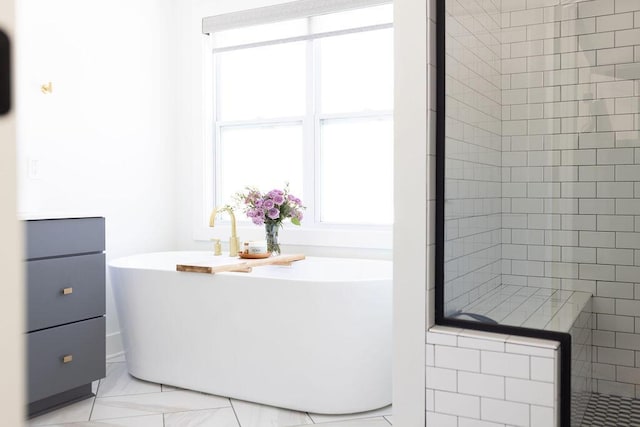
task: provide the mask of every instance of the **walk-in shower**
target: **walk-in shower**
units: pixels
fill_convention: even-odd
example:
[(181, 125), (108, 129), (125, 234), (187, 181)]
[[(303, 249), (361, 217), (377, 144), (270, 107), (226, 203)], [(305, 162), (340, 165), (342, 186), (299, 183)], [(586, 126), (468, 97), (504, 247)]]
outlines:
[(590, 391), (640, 399), (640, 0), (440, 0), (438, 60), (438, 188), (437, 323), (563, 341), (563, 370), (571, 366), (573, 378), (563, 371), (563, 399), (570, 400), (570, 382), (573, 386), (573, 425), (578, 425)]

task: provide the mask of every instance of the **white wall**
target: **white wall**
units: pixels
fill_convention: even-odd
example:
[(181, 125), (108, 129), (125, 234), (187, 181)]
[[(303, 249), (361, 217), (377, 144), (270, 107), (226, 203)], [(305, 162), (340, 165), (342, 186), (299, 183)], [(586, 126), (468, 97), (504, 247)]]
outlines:
[[(11, 113), (0, 118), (0, 192), (2, 199), (0, 206), (0, 233), (3, 237), (0, 241), (0, 270), (2, 274), (2, 285), (0, 289), (0, 340), (3, 344), (0, 354), (0, 376), (2, 383), (0, 390), (0, 409), (4, 425), (22, 426), (24, 406), (24, 336), (23, 332), (24, 324), (22, 269), (20, 258), (22, 240), (16, 218), (16, 188), (15, 159), (16, 155), (15, 136), (15, 115)], [(0, 1), (0, 28), (13, 39), (14, 22), (14, 1)]]
[[(174, 23), (173, 0), (116, 0), (102, 1), (64, 0), (32, 0), (17, 4), (18, 59), (17, 112), (19, 211), (33, 213), (65, 212), (98, 214), (106, 217), (106, 250), (108, 259), (134, 253), (175, 248), (175, 199), (176, 187), (174, 99), (175, 90)], [(107, 355), (120, 351), (117, 317), (108, 282), (107, 297)], [(40, 92), (40, 85), (50, 81), (53, 85), (53, 94), (45, 95)], [(28, 164), (38, 162), (37, 171), (28, 172)]]
[(394, 156), (394, 268), (393, 387), (394, 425), (405, 426), (425, 426), (425, 331), (433, 322), (434, 217), (435, 137), (434, 106), (430, 83), (435, 73), (434, 40), (435, 1), (394, 0), (395, 41)]

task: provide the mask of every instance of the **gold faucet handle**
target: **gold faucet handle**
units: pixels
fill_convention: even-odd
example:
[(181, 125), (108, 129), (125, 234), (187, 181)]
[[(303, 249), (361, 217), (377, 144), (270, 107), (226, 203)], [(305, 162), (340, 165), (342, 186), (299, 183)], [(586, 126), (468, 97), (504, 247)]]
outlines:
[(216, 238), (213, 238), (210, 240), (214, 242), (214, 255), (217, 256), (222, 255), (222, 252), (220, 239)]

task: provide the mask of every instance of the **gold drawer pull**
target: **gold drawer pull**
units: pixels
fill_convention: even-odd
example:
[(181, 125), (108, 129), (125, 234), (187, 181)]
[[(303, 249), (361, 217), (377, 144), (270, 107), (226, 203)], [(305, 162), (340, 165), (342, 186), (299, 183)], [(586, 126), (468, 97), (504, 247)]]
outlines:
[(73, 293), (73, 288), (71, 287), (67, 287), (69, 288), (64, 288), (62, 292), (64, 296), (65, 295), (68, 295)]
[(73, 361), (73, 356), (71, 355), (64, 355), (62, 359), (63, 363), (69, 363)]

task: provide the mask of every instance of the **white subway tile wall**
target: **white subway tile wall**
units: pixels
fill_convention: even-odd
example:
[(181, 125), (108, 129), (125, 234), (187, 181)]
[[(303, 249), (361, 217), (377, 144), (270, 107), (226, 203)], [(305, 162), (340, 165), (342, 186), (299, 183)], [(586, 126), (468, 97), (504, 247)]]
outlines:
[[(526, 163), (526, 153), (510, 153), (510, 158), (502, 159), (502, 131), (516, 136), (527, 132), (527, 120), (511, 121), (504, 127), (502, 122), (503, 104), (521, 105), (526, 103), (528, 86), (542, 83), (542, 74), (518, 74), (513, 77), (513, 85), (522, 89), (502, 92), (501, 67), (502, 51), (499, 2), (491, 0), (481, 2), (462, 0), (447, 0), (447, 8), (453, 17), (447, 21), (447, 108), (446, 211), (445, 296), (448, 313), (455, 312), (501, 284), (501, 180), (501, 162)], [(526, 40), (526, 32), (521, 39), (522, 46), (514, 46), (512, 51), (526, 56), (525, 52), (542, 52), (542, 43)], [(513, 17), (515, 21), (527, 22), (538, 19), (525, 10)], [(516, 109), (513, 114), (528, 118), (529, 112)], [(544, 28), (531, 28), (534, 35), (543, 32)]]
[[(502, 272), (512, 282), (536, 287), (545, 282), (556, 288), (570, 285), (573, 290), (594, 291), (595, 330), (593, 339), (594, 391), (640, 398), (640, 232), (640, 34), (640, 0), (594, 0), (568, 3), (555, 0), (510, 1), (502, 11), (502, 145)], [(474, 13), (480, 13), (480, 5), (472, 1)], [(543, 271), (536, 265), (544, 261)], [(469, 16), (459, 17), (468, 22)]]
[[(427, 331), (426, 342), (426, 400), (427, 420), (437, 420), (459, 426), (537, 426), (552, 427), (560, 425), (560, 410), (559, 342), (437, 326)], [(592, 320), (591, 305), (588, 300), (586, 306), (582, 306), (578, 315), (570, 314), (567, 332), (572, 335), (571, 386), (571, 425), (580, 425), (586, 409), (592, 386)], [(547, 290), (549, 294), (561, 300), (566, 296), (569, 303), (576, 293)], [(629, 367), (622, 374), (628, 377), (640, 377), (640, 369)], [(597, 378), (608, 373), (606, 367), (612, 365), (601, 365)], [(629, 336), (627, 345), (634, 347), (640, 345)], [(556, 295), (560, 292), (566, 295)]]
[[(592, 384), (593, 391), (640, 398), (640, 0), (586, 0), (568, 3), (557, 0), (447, 0), (447, 65), (445, 313), (455, 313), (504, 284), (592, 292), (593, 321), (578, 317), (572, 332), (581, 338), (573, 346), (575, 378), (582, 378), (581, 393)], [(543, 400), (550, 383), (557, 392), (558, 359), (528, 352), (533, 343), (520, 346), (485, 337), (464, 337), (457, 333), (428, 333), (427, 341), (427, 422), (441, 426), (502, 425), (550, 426), (557, 421), (557, 402)], [(584, 340), (593, 322), (593, 350)], [(593, 364), (593, 383), (588, 373)]]
[[(481, 426), (504, 427), (508, 426), (543, 427), (557, 426), (559, 417), (559, 378), (558, 374), (559, 356), (558, 343), (546, 341), (516, 337), (514, 343), (510, 343), (511, 337), (435, 326), (427, 335), (426, 344), (427, 354), (437, 353), (435, 359), (428, 359), (426, 376), (427, 392), (427, 425), (442, 426)], [(466, 359), (464, 363), (454, 363), (447, 357), (437, 358), (438, 350), (444, 356)]]

